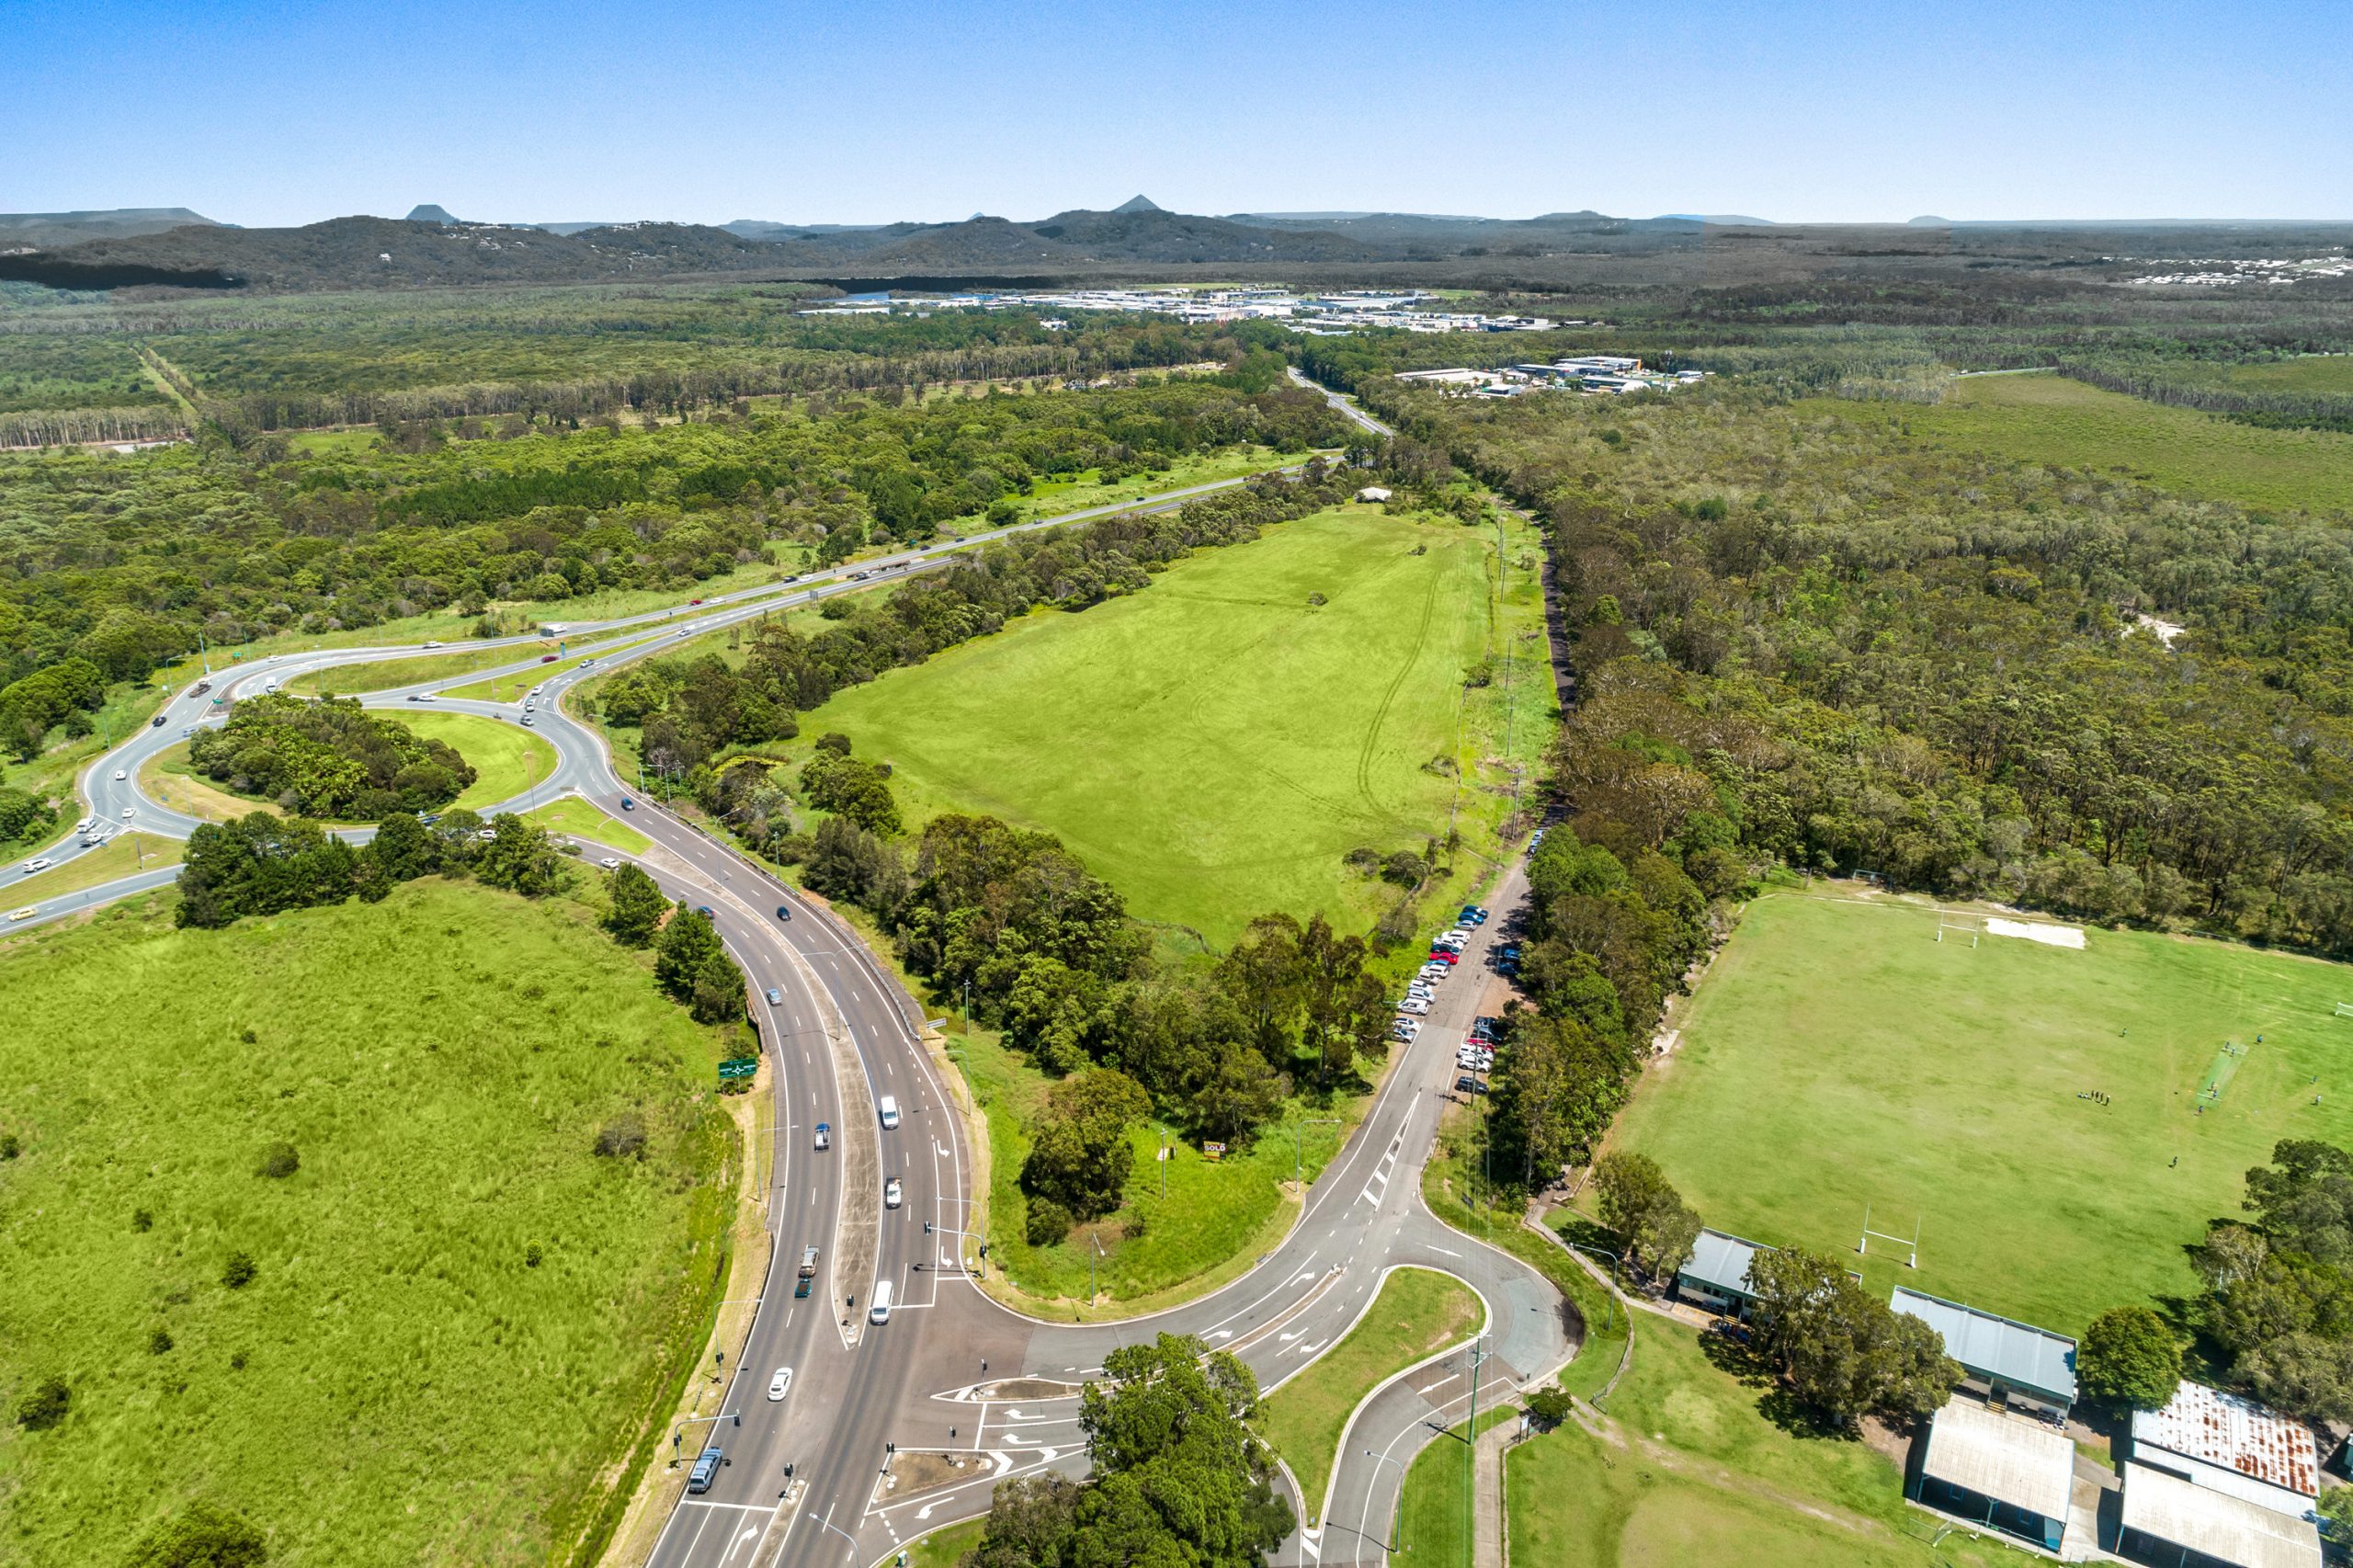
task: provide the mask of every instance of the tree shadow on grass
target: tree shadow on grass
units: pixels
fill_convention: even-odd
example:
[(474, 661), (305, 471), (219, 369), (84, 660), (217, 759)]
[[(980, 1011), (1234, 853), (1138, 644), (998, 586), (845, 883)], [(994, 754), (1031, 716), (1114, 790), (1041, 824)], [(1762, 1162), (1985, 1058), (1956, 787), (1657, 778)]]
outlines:
[(1745, 1341), (1727, 1331), (1712, 1328), (1700, 1335), (1700, 1350), (1710, 1363), (1756, 1396), (1756, 1409), (1767, 1421), (1791, 1437), (1813, 1440), (1856, 1441), (1859, 1435), (1851, 1424), (1830, 1423), (1797, 1398), (1785, 1382), (1772, 1358), (1758, 1348), (1752, 1335)]

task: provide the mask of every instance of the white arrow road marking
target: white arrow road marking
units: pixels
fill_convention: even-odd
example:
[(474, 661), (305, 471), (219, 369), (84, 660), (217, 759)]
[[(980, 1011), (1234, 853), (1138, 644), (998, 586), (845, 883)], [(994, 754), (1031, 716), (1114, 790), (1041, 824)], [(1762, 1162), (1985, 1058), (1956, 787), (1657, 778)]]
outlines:
[(1233, 1337), (1233, 1330), (1217, 1330), (1206, 1337), (1213, 1342)]
[(916, 1512), (915, 1518), (918, 1523), (927, 1519), (932, 1513), (936, 1505), (926, 1504)]

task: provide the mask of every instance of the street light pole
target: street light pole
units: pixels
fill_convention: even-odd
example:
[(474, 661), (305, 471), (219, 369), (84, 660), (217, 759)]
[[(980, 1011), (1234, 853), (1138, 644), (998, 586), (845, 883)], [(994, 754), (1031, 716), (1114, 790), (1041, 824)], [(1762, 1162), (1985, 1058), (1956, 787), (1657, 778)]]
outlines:
[[(1382, 1544), (1385, 1551), (1394, 1553), (1402, 1550), (1397, 1538), (1398, 1524), (1397, 1506), (1393, 1503), (1390, 1508), (1388, 1540)], [(1364, 1450), (1365, 1456), (1378, 1462), (1390, 1464), (1401, 1470), (1401, 1491), (1398, 1501), (1402, 1501), (1403, 1476), (1407, 1472), (1404, 1462), (1368, 1448)]]

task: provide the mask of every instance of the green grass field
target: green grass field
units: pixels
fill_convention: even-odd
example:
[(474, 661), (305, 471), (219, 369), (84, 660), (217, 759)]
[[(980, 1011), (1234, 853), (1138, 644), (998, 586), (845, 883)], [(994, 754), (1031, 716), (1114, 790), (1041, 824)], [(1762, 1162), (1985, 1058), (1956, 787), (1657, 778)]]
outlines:
[[(24, 1146), (0, 1180), (0, 1399), (9, 1411), (36, 1377), (66, 1380), (72, 1413), (47, 1433), (0, 1426), (7, 1561), (30, 1568), (119, 1562), (145, 1529), (199, 1498), (254, 1519), (281, 1562), (543, 1564), (599, 1536), (608, 1490), (625, 1492), (702, 1342), (732, 1209), (732, 1126), (707, 1095), (719, 1044), (653, 988), (646, 960), (614, 947), (584, 905), (427, 881), (400, 887), (382, 904), (317, 908), (210, 932), (173, 930), (167, 900), (148, 900), (1, 944), (0, 1121)], [(598, 1127), (635, 1108), (651, 1132), (643, 1161), (596, 1158)], [(299, 1151), (300, 1171), (281, 1180), (256, 1174), (262, 1151), (283, 1139)], [(259, 1270), (241, 1290), (224, 1284), (224, 1264), (243, 1251)]]
[[(1279, 908), (1304, 917), (1321, 909), (1360, 930), (1395, 893), (1342, 863), (1360, 845), (1388, 854), (1444, 834), (1459, 781), (1502, 750), (1500, 684), (1465, 697), (1462, 672), (1489, 653), (1499, 631), (1538, 615), (1532, 573), (1513, 565), (1509, 605), (1496, 604), (1495, 533), (1351, 506), (1279, 527), (1255, 542), (1203, 553), (1158, 576), (1146, 591), (1074, 614), (1045, 611), (837, 697), (801, 720), (804, 736), (846, 732), (862, 755), (889, 761), (911, 824), (949, 810), (984, 812), (1053, 832), (1095, 871), (1120, 889), (1140, 918), (1185, 926), (1222, 948), (1256, 914)], [(1530, 761), (1549, 739), (1552, 696), (1522, 653), (1514, 744)], [(1506, 801), (1464, 785), (1460, 820), (1467, 839), (1489, 848)]]
[[(1471, 1437), (1470, 1424), (1464, 1422), (1427, 1444), (1411, 1461), (1398, 1498), (1394, 1540), (1416, 1568), (1473, 1568), (1472, 1537), (1468, 1531), (1471, 1457), (1464, 1448)], [(1480, 1411), (1476, 1429), (1483, 1433), (1504, 1420), (1518, 1420), (1518, 1407), (1506, 1403)]]
[(1905, 1506), (1898, 1466), (1861, 1440), (1796, 1434), (1768, 1419), (1759, 1407), (1768, 1381), (1714, 1363), (1693, 1329), (1645, 1315), (1631, 1369), (1612, 1396), (1597, 1434), (1574, 1422), (1516, 1447), (1506, 1457), (1510, 1561), (1583, 1568), (1723, 1562), (1765, 1568), (2022, 1568), (2029, 1555), (1963, 1532), (1945, 1533), (1942, 1520)]
[(1388, 1275), (1368, 1312), (1345, 1338), (1264, 1402), (1258, 1424), (1262, 1437), (1288, 1463), (1302, 1490), (1309, 1515), (1320, 1515), (1345, 1423), (1361, 1400), (1387, 1378), (1469, 1336), (1486, 1320), (1480, 1296), (1454, 1277), (1419, 1268), (1401, 1268)]
[[(285, 685), (288, 690), (298, 695), (347, 696), (388, 689), (431, 681), (450, 679), (531, 656), (527, 647), (507, 646), (495, 648), (459, 648), (418, 654), (414, 657), (346, 665), (301, 676)], [(546, 643), (547, 651), (553, 651), (553, 642)]]
[(2136, 399), (2054, 375), (2002, 375), (1957, 381), (1943, 403), (1931, 407), (1839, 404), (1866, 417), (1900, 421), (1915, 435), (1946, 446), (1984, 451), (2039, 464), (2129, 474), (2186, 495), (2230, 500), (2256, 509), (2324, 513), (2353, 510), (2353, 436), (2325, 432), (2259, 428), (2200, 412)]
[(558, 758), (552, 744), (521, 726), (476, 714), (404, 709), (395, 716), (420, 736), (443, 741), (457, 750), (476, 771), (477, 778), (453, 801), (453, 807), (479, 811), (522, 793), (554, 772)]
[[(2070, 1334), (2110, 1304), (2190, 1294), (2197, 1286), (2184, 1249), (2202, 1239), (2209, 1219), (2236, 1213), (2245, 1175), (2283, 1137), (2353, 1142), (2353, 1020), (2333, 1017), (2334, 1004), (2353, 1001), (2353, 969), (2253, 949), (2144, 933), (2092, 930), (2082, 951), (1999, 937), (1934, 941), (1938, 916), (1924, 903), (1788, 894), (1758, 899), (1690, 1002), (1674, 1055), (1647, 1072), (1612, 1141), (1654, 1156), (1710, 1224), (1771, 1244), (1802, 1244), (1860, 1267), (1877, 1291), (1900, 1283)], [(1868, 1201), (1874, 1229), (1906, 1234), (1920, 1221), (1920, 1267), (1905, 1269), (1890, 1243), (1854, 1256)], [(2197, 1111), (2198, 1089), (2227, 1040), (2248, 1045), (2219, 1101)]]

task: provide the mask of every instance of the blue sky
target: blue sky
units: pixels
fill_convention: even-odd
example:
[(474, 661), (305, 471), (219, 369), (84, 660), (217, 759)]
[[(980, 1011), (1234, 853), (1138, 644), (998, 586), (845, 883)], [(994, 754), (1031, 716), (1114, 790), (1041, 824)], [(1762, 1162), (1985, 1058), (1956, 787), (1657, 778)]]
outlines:
[(241, 224), (294, 223), (437, 201), (468, 219), (954, 220), (979, 210), (1019, 219), (1145, 194), (1171, 209), (1212, 212), (1371, 208), (1518, 216), (1581, 207), (1630, 215), (1731, 211), (1782, 220), (2176, 216), (2353, 217), (2353, 142), (2342, 122), (2353, 9), (2345, 0), (2102, 3), (1583, 4), (1206, 3), (808, 6), (737, 0), (309, 6), (119, 0), (0, 0), (0, 211), (180, 204)]

